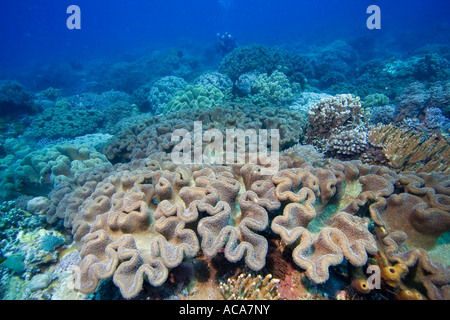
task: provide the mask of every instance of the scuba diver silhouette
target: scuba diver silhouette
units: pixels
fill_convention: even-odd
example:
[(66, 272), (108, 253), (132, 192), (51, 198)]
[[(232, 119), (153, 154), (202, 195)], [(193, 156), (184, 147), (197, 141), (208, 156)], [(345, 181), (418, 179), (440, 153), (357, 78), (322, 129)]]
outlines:
[(223, 56), (224, 56), (238, 47), (238, 46), (235, 40), (227, 31), (226, 33), (222, 35), (219, 33), (217, 33), (216, 47), (216, 51), (222, 55)]

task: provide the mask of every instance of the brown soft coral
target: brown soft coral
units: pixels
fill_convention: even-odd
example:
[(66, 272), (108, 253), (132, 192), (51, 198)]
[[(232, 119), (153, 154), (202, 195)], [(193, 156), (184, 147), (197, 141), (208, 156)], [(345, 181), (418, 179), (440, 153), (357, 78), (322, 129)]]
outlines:
[(393, 195), (387, 199), (386, 208), (382, 215), (382, 217), (389, 229), (403, 231), (408, 235), (408, 239), (405, 244), (415, 247), (420, 247), (426, 249), (431, 249), (438, 240), (439, 236), (450, 229), (450, 212), (428, 207), (427, 203), (423, 202), (421, 198), (410, 194), (403, 193), (399, 195)]
[(113, 275), (113, 281), (120, 289), (124, 298), (131, 298), (137, 295), (141, 289), (145, 275), (147, 280), (154, 286), (159, 286), (167, 279), (168, 271), (161, 258), (145, 259), (138, 250), (133, 236), (127, 234), (123, 235), (116, 241), (112, 241), (104, 230), (100, 230), (84, 237), (85, 244), (81, 252), (82, 259), (80, 266), (80, 291), (87, 293), (91, 293), (97, 288), (99, 280), (109, 278)]
[(450, 299), (450, 269), (442, 264), (433, 262), (428, 252), (421, 248), (407, 249), (404, 248), (403, 243), (408, 237), (404, 232), (396, 231), (387, 235), (383, 239), (384, 252), (388, 260), (392, 263), (400, 263), (408, 267), (410, 271), (409, 277), (413, 284), (416, 283), (422, 284), (426, 291), (428, 298), (434, 300), (446, 300)]
[[(426, 291), (428, 298), (433, 299), (441, 299), (448, 296), (449, 271), (446, 266), (433, 262), (430, 250), (434, 249), (441, 235), (450, 230), (449, 217), (448, 195), (449, 177), (435, 172), (431, 173), (422, 173), (404, 172), (397, 174), (382, 167), (370, 166), (370, 173), (359, 178), (363, 192), (347, 206), (344, 211), (355, 214), (368, 210), (371, 218), (375, 223), (375, 230), (379, 239), (378, 248), (391, 264), (403, 264), (409, 268), (407, 278), (415, 281), (411, 285), (415, 286), (419, 283)], [(389, 270), (394, 267), (388, 264), (381, 266)], [(400, 286), (405, 287), (400, 281)]]
[(197, 178), (195, 183), (205, 183), (205, 179), (209, 179), (209, 184), (218, 187), (221, 200), (215, 208), (210, 207), (207, 211), (209, 215), (199, 221), (198, 232), (202, 239), (202, 250), (209, 257), (216, 255), (223, 246), (225, 257), (230, 261), (235, 262), (241, 260), (245, 254), (245, 263), (255, 271), (264, 267), (268, 246), (266, 238), (258, 234), (268, 226), (268, 211), (272, 211), (278, 208), (280, 204), (273, 195), (274, 188), (265, 182), (251, 179), (256, 171), (247, 165), (239, 169), (243, 177), (243, 184), (252, 189), (243, 192), (238, 199), (238, 206), (236, 206), (236, 200), (232, 201), (230, 195), (236, 196), (240, 186), (230, 178), (223, 180), (223, 172), (215, 176), (211, 174), (206, 178)]
[[(280, 200), (286, 202), (286, 200), (293, 201), (286, 204), (283, 210), (283, 215), (275, 217), (272, 222), (272, 230), (280, 236), (284, 242), (295, 246), (292, 256), (295, 263), (306, 270), (306, 275), (313, 281), (317, 283), (325, 282), (329, 277), (329, 266), (340, 264), (346, 258), (351, 263), (357, 266), (363, 265), (367, 260), (367, 253), (374, 254), (378, 251), (373, 235), (368, 230), (364, 219), (354, 216), (345, 212), (339, 212), (332, 219), (332, 223), (323, 227), (317, 233), (307, 229), (311, 223), (318, 215), (315, 205), (316, 199), (316, 193), (321, 195), (323, 203), (327, 203), (336, 192), (336, 184), (338, 180), (330, 170), (314, 170), (318, 177), (318, 183), (311, 185), (314, 189), (305, 186), (299, 187), (299, 181), (308, 176), (301, 170), (296, 171), (298, 178), (292, 171), (280, 172), (272, 179), (277, 184), (276, 193)], [(320, 180), (328, 182), (322, 184)]]
[[(430, 172), (435, 171), (445, 173), (449, 173), (449, 167), (448, 160), (450, 157), (450, 146), (446, 137), (434, 134), (430, 135), (418, 132), (412, 129), (401, 128), (395, 125), (390, 124), (373, 127), (369, 130), (367, 140), (371, 147), (363, 157), (370, 162), (374, 162), (386, 164), (396, 170), (402, 171), (413, 170), (416, 172)], [(377, 153), (383, 156), (376, 159), (372, 156)]]
[(137, 295), (141, 289), (145, 273), (151, 285), (161, 285), (167, 278), (169, 268), (173, 268), (180, 264), (185, 257), (193, 257), (199, 252), (199, 243), (195, 231), (187, 228), (185, 224), (197, 219), (198, 213), (175, 203), (180, 199), (178, 195), (183, 187), (188, 185), (187, 172), (180, 168), (172, 172), (161, 170), (155, 170), (155, 164), (141, 162), (139, 168), (134, 170), (128, 165), (116, 166), (109, 176), (99, 183), (88, 183), (71, 194), (74, 201), (68, 201), (73, 205), (65, 208), (66, 227), (72, 227), (72, 231), (80, 249), (82, 260), (80, 267), (81, 277), (80, 290), (86, 293), (94, 292), (100, 279), (113, 277), (113, 281), (120, 288), (124, 298), (131, 298)]
[[(49, 220), (64, 219), (66, 228), (71, 228), (83, 259), (80, 266), (81, 278), (80, 289), (87, 294), (96, 289), (99, 280), (112, 277), (125, 298), (132, 298), (139, 293), (145, 274), (152, 285), (161, 285), (167, 278), (170, 269), (177, 267), (184, 259), (195, 257), (201, 248), (207, 257), (213, 257), (224, 248), (225, 257), (232, 263), (244, 259), (250, 269), (259, 270), (264, 267), (268, 246), (266, 238), (258, 233), (265, 230), (268, 225), (268, 211), (274, 211), (281, 205), (274, 195), (274, 187), (269, 180), (258, 180), (262, 177), (257, 166), (218, 167), (200, 166), (172, 166), (165, 162), (151, 161), (147, 159), (114, 166), (106, 177), (98, 176), (98, 181), (89, 181), (82, 186), (74, 189), (66, 188), (54, 192), (52, 199), (54, 204), (47, 214)], [(61, 209), (60, 204), (68, 205)], [(63, 197), (64, 202), (57, 203)]]
[[(75, 184), (61, 184), (50, 196), (52, 203), (47, 213), (48, 222), (64, 219), (64, 226), (70, 229), (81, 253), (80, 276), (80, 290), (87, 293), (93, 292), (101, 279), (112, 278), (125, 298), (134, 298), (140, 291), (146, 278), (154, 286), (163, 285), (172, 269), (180, 265), (184, 259), (194, 259), (201, 251), (205, 259), (211, 259), (220, 253), (231, 262), (244, 261), (248, 268), (258, 271), (265, 267), (268, 250), (268, 236), (281, 237), (280, 247), (291, 246), (293, 260), (313, 282), (321, 283), (329, 279), (329, 267), (346, 261), (355, 266), (363, 266), (370, 256), (381, 250), (390, 263), (404, 263), (410, 270), (420, 270), (416, 277), (427, 289), (428, 297), (445, 295), (442, 291), (448, 283), (445, 270), (433, 263), (425, 248), (431, 247), (442, 232), (448, 230), (449, 181), (446, 175), (405, 172), (399, 174), (385, 167), (364, 164), (360, 161), (328, 161), (323, 167), (317, 168), (290, 154), (281, 158), (280, 170), (275, 175), (261, 175), (261, 166), (252, 164), (224, 166), (198, 165), (175, 165), (166, 154), (156, 154), (153, 159), (136, 160), (85, 176)], [(368, 216), (374, 221), (378, 242), (370, 230)], [(394, 236), (401, 231), (402, 237)]]
[[(307, 225), (310, 219), (314, 218), (314, 215), (310, 212), (304, 215), (304, 208), (292, 204), (292, 206), (286, 208), (289, 213), (283, 216), (284, 219), (274, 219), (272, 226), (273, 231), (279, 234), (286, 243), (294, 243), (300, 239), (292, 254), (295, 263), (306, 270), (307, 277), (316, 283), (322, 283), (329, 279), (329, 274), (328, 270), (330, 266), (340, 264), (345, 258), (351, 263), (356, 266), (360, 266), (365, 264), (367, 260), (367, 253), (374, 255), (377, 251), (376, 243), (372, 235), (368, 230), (362, 219), (343, 212), (337, 215), (331, 226), (322, 228), (318, 234), (314, 234), (307, 230)], [(290, 219), (294, 219), (298, 222), (297, 224), (287, 223)]]

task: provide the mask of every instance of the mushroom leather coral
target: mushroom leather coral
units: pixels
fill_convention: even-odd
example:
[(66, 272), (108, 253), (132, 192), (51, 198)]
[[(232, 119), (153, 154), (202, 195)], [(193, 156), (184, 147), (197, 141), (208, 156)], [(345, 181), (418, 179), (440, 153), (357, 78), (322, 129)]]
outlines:
[[(280, 236), (288, 244), (296, 244), (292, 255), (295, 263), (306, 270), (306, 276), (316, 283), (322, 283), (329, 279), (329, 266), (340, 264), (345, 257), (349, 262), (356, 266), (362, 266), (367, 260), (367, 253), (374, 254), (378, 251), (373, 235), (368, 230), (363, 219), (344, 212), (338, 213), (333, 219), (332, 224), (324, 227), (316, 234), (308, 230), (308, 225), (318, 215), (314, 205), (316, 198), (313, 190), (307, 187), (303, 187), (296, 193), (286, 188), (299, 183), (289, 183), (287, 175), (279, 171), (278, 176), (284, 175), (286, 179), (274, 179), (280, 182), (276, 190), (282, 199), (288, 199), (293, 202), (286, 205), (283, 211), (283, 215), (275, 217), (272, 222), (272, 230)], [(337, 180), (333, 175), (334, 179), (324, 179), (327, 183), (323, 189), (315, 189), (324, 191), (321, 196), (326, 195), (323, 202), (327, 202), (334, 194)], [(327, 170), (318, 169), (318, 177), (323, 176)], [(304, 177), (306, 172), (299, 170), (299, 174)]]
[[(449, 195), (450, 176), (434, 172), (430, 173), (421, 173), (405, 172), (398, 174), (381, 166), (370, 166), (372, 172), (377, 175), (370, 174), (359, 178), (363, 192), (344, 209), (347, 212), (354, 214), (368, 210), (371, 218), (377, 227), (378, 247), (391, 263), (400, 263), (405, 265), (410, 269), (408, 277), (424, 286), (429, 299), (447, 299), (450, 295), (448, 284), (450, 280), (450, 269), (445, 265), (433, 262), (431, 257), (427, 250), (431, 250), (437, 243), (441, 235), (450, 229), (449, 221), (450, 209), (448, 205), (450, 200)], [(404, 191), (394, 195), (395, 189)]]
[[(391, 260), (410, 266), (417, 262), (417, 253), (424, 257), (419, 261), (432, 261), (424, 249), (399, 255), (395, 253), (395, 241), (387, 244), (378, 242), (369, 230), (369, 215), (379, 229), (385, 229), (380, 238), (388, 242), (387, 236), (394, 235), (399, 227), (388, 218), (392, 208), (391, 197), (403, 197), (415, 207), (412, 197), (422, 206), (440, 206), (440, 211), (448, 213), (445, 208), (448, 186), (445, 176), (430, 176), (423, 174), (415, 178), (412, 173), (400, 175), (385, 167), (365, 165), (358, 161), (332, 161), (319, 168), (301, 161), (294, 155), (280, 157), (280, 169), (275, 175), (261, 175), (261, 166), (252, 164), (220, 166), (202, 165), (177, 165), (167, 160), (166, 156), (160, 154), (151, 159), (134, 160), (126, 164), (117, 164), (111, 168), (94, 172), (78, 181), (78, 185), (61, 185), (53, 191), (50, 197), (52, 204), (47, 213), (48, 222), (64, 219), (64, 226), (71, 229), (82, 258), (80, 266), (80, 290), (86, 293), (93, 292), (101, 279), (112, 278), (125, 298), (132, 298), (139, 294), (145, 279), (153, 286), (163, 285), (171, 269), (176, 267), (185, 259), (193, 259), (201, 251), (208, 260), (222, 252), (230, 262), (244, 261), (251, 270), (258, 271), (265, 266), (270, 233), (278, 235), (285, 244), (293, 247), (292, 256), (295, 263), (306, 271), (306, 276), (315, 283), (321, 283), (329, 279), (329, 267), (347, 261), (356, 266), (364, 265), (369, 257), (382, 248)], [(446, 282), (440, 268), (425, 268), (439, 279), (423, 277), (425, 287), (432, 289)], [(431, 222), (425, 225), (434, 228), (442, 224)], [(437, 215), (433, 217), (441, 221), (445, 215)], [(394, 195), (394, 189), (406, 192)], [(406, 213), (398, 219), (409, 219)], [(405, 230), (403, 241), (410, 230)]]

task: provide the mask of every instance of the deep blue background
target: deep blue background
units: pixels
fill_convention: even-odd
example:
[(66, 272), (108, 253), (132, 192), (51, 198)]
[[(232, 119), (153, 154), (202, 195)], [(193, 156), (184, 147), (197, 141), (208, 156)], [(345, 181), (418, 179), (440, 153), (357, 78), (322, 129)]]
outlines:
[[(270, 45), (297, 43), (307, 45), (362, 35), (390, 39), (391, 43), (403, 45), (405, 50), (434, 41), (449, 42), (449, 0), (396, 0), (372, 1), (366, 0), (161, 0), (40, 0), (18, 0), (14, 1), (3, 1), (0, 6), (0, 71), (24, 68), (31, 64), (55, 62), (75, 59), (82, 60), (111, 56), (139, 50), (175, 46), (181, 40), (193, 40), (206, 45), (214, 42), (216, 32), (230, 32), (243, 44), (252, 42)], [(366, 27), (366, 8), (372, 4), (380, 5), (382, 13), (382, 29), (369, 31)], [(72, 4), (81, 6), (82, 30), (70, 30), (66, 29), (67, 7)]]

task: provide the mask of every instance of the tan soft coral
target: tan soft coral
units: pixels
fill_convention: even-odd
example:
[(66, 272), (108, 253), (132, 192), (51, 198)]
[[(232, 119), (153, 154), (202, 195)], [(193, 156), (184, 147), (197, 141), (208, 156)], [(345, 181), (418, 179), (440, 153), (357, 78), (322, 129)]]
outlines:
[[(319, 220), (324, 213), (324, 207), (336, 194), (346, 175), (341, 170), (342, 176), (336, 177), (330, 169), (315, 169), (306, 166), (303, 170), (286, 170), (278, 172), (272, 179), (276, 185), (276, 195), (284, 204), (283, 215), (277, 216), (272, 220), (272, 230), (279, 235), (284, 242), (294, 246), (292, 256), (295, 263), (306, 271), (308, 278), (317, 283), (322, 283), (329, 279), (328, 267), (342, 263), (345, 258), (351, 263), (357, 266), (363, 265), (367, 260), (368, 254), (375, 254), (377, 250), (375, 239), (369, 231), (365, 220), (345, 212), (337, 212), (325, 217), (327, 221), (331, 219), (331, 223), (322, 222), (323, 226), (316, 231), (317, 227), (311, 226), (313, 220)], [(321, 199), (320, 203), (316, 203), (316, 195), (320, 195)], [(348, 173), (347, 178), (353, 175)], [(311, 175), (317, 178), (312, 180)], [(345, 170), (345, 165), (340, 168)]]
[[(421, 248), (413, 248), (411, 249), (405, 248), (403, 244), (408, 237), (404, 232), (399, 231), (395, 231), (386, 235), (382, 240), (381, 246), (388, 261), (394, 264), (402, 264), (409, 268), (410, 274), (408, 274), (409, 281), (414, 285), (418, 284), (424, 287), (428, 298), (434, 300), (446, 300), (450, 299), (450, 271), (447, 266), (439, 263), (435, 263), (428, 252)], [(400, 283), (400, 287), (405, 286)]]
[[(416, 172), (431, 172), (433, 171), (445, 173), (449, 173), (449, 167), (448, 160), (450, 157), (450, 148), (447, 137), (439, 136), (435, 134), (429, 135), (410, 129), (401, 128), (395, 125), (390, 124), (373, 127), (369, 130), (367, 140), (372, 148), (362, 157), (367, 159), (369, 163), (379, 163), (386, 164), (396, 170), (402, 171), (413, 170)], [(381, 152), (382, 158), (377, 160), (372, 155)]]
[[(396, 264), (401, 264), (410, 269), (406, 271), (408, 279), (413, 279), (413, 285), (424, 288), (429, 299), (441, 299), (449, 296), (448, 287), (450, 276), (450, 272), (446, 265), (434, 262), (430, 253), (436, 245), (441, 235), (450, 230), (448, 198), (449, 190), (449, 176), (434, 172), (430, 173), (422, 173), (404, 172), (397, 174), (383, 167), (373, 166), (367, 166), (371, 173), (359, 178), (363, 192), (346, 207), (345, 211), (354, 214), (360, 213), (367, 210), (375, 224), (375, 229), (378, 239), (378, 247), (381, 254), (386, 257), (388, 263), (380, 266), (389, 271)], [(398, 279), (403, 291), (407, 287)]]
[[(224, 248), (225, 258), (235, 263), (243, 258), (250, 269), (259, 270), (264, 267), (268, 246), (266, 238), (258, 234), (268, 226), (268, 215), (266, 210), (274, 210), (280, 206), (273, 194), (274, 187), (268, 189), (263, 180), (255, 179), (254, 190), (246, 190), (245, 183), (261, 176), (258, 170), (248, 170), (245, 165), (234, 169), (229, 167), (171, 166), (145, 160), (137, 160), (129, 164), (117, 165), (99, 182), (91, 181), (63, 196), (55, 190), (52, 208), (47, 212), (49, 221), (59, 218), (65, 220), (65, 227), (71, 228), (81, 253), (82, 261), (80, 267), (82, 292), (89, 293), (96, 289), (99, 280), (112, 277), (125, 298), (132, 298), (139, 293), (146, 274), (151, 285), (160, 285), (165, 282), (170, 269), (175, 268), (186, 258), (194, 258), (201, 248), (206, 256), (213, 257)], [(57, 203), (61, 196), (68, 206), (62, 209)], [(165, 171), (162, 166), (172, 169)], [(71, 189), (60, 189), (65, 192)]]
[[(377, 252), (376, 244), (372, 234), (368, 230), (364, 220), (344, 212), (337, 213), (331, 224), (322, 228), (317, 232), (312, 232), (307, 228), (317, 216), (315, 205), (316, 199), (315, 192), (307, 187), (300, 188), (298, 192), (294, 192), (295, 188), (287, 191), (287, 187), (297, 185), (288, 181), (287, 174), (277, 173), (286, 177), (285, 179), (275, 179), (281, 183), (277, 187), (280, 199), (294, 201), (287, 204), (284, 208), (282, 216), (275, 217), (272, 222), (272, 230), (281, 236), (282, 240), (288, 244), (294, 244), (293, 259), (296, 264), (306, 270), (307, 277), (317, 283), (322, 283), (329, 279), (328, 267), (342, 263), (345, 257), (351, 263), (358, 266), (363, 265), (367, 260), (367, 253), (372, 254)], [(329, 187), (338, 180), (334, 177), (325, 187), (322, 195), (327, 195), (326, 202), (334, 195), (335, 189)], [(302, 176), (306, 176), (304, 172), (298, 171)], [(315, 187), (317, 194), (320, 189)], [(320, 173), (325, 173), (322, 169)]]
[(169, 201), (177, 202), (177, 191), (188, 184), (189, 180), (181, 169), (174, 172), (155, 170), (153, 164), (147, 169), (141, 164), (140, 169), (133, 170), (127, 165), (119, 166), (104, 180), (96, 184), (85, 185), (72, 193), (72, 197), (82, 196), (83, 201), (71, 201), (79, 206), (66, 207), (67, 227), (72, 227), (72, 231), (80, 249), (82, 260), (80, 267), (81, 281), (80, 290), (86, 293), (94, 292), (99, 280), (112, 277), (114, 282), (120, 288), (124, 298), (131, 298), (137, 295), (141, 289), (145, 273), (151, 285), (160, 285), (166, 281), (169, 269), (179, 265), (185, 257), (193, 257), (198, 253), (199, 244), (195, 231), (184, 227), (186, 223), (198, 217), (190, 217), (191, 212), (184, 210), (172, 210), (173, 207)]
[[(448, 211), (449, 182), (447, 176), (436, 174), (397, 173), (385, 167), (364, 164), (360, 161), (328, 161), (322, 168), (316, 168), (292, 155), (280, 158), (280, 170), (274, 175), (262, 175), (260, 166), (251, 164), (226, 166), (196, 165), (186, 166), (173, 164), (163, 153), (154, 159), (135, 160), (127, 164), (117, 164), (113, 168), (85, 178), (80, 186), (62, 185), (51, 194), (52, 205), (47, 213), (49, 222), (63, 219), (65, 227), (70, 228), (83, 258), (80, 268), (81, 291), (93, 292), (101, 279), (112, 278), (125, 298), (133, 298), (139, 293), (146, 278), (151, 285), (158, 286), (165, 282), (172, 268), (178, 267), (184, 259), (194, 259), (201, 252), (206, 259), (212, 259), (220, 253), (231, 262), (243, 261), (248, 268), (258, 272), (265, 266), (268, 249), (268, 234), (280, 237), (283, 245), (292, 247), (292, 259), (313, 282), (321, 283), (329, 279), (329, 268), (346, 260), (352, 265), (361, 266), (381, 248), (393, 263), (406, 263), (408, 267), (431, 259), (425, 249), (416, 247), (409, 249), (417, 251), (396, 253), (394, 244), (387, 245), (382, 242), (401, 230), (406, 237), (398, 243), (417, 245), (413, 234), (429, 227), (433, 242), (447, 228), (445, 215)], [(438, 278), (421, 278), (431, 291), (439, 281), (438, 290), (447, 279), (434, 268), (425, 268)], [(416, 216), (427, 222), (419, 225), (403, 221)], [(369, 228), (369, 216), (374, 222), (378, 243)], [(398, 206), (394, 205), (397, 198), (405, 200)]]
[(209, 257), (215, 256), (223, 246), (225, 257), (230, 261), (235, 262), (241, 260), (245, 255), (245, 261), (249, 268), (256, 271), (264, 267), (268, 246), (267, 240), (257, 233), (264, 230), (268, 225), (268, 215), (267, 210), (271, 211), (279, 208), (279, 203), (266, 189), (273, 190), (269, 185), (265, 184), (265, 192), (261, 194), (261, 181), (256, 180), (250, 185), (255, 172), (251, 167), (246, 165), (239, 169), (242, 175), (243, 191), (246, 186), (252, 188), (239, 194), (238, 200), (230, 201), (232, 196), (236, 197), (241, 185), (228, 178), (223, 182), (223, 171), (218, 175), (211, 174), (206, 178), (197, 178), (196, 183), (205, 184), (205, 179), (209, 179), (209, 184), (217, 187), (221, 199), (226, 200), (219, 202), (216, 208), (210, 208), (206, 212), (210, 215), (200, 220), (198, 226), (198, 232), (202, 239), (202, 250)]

